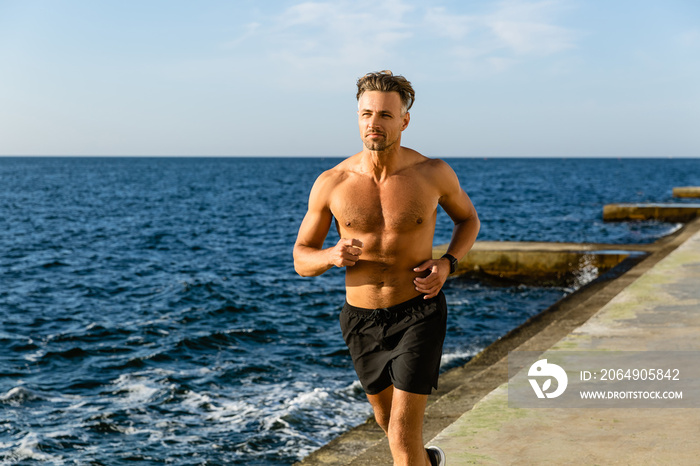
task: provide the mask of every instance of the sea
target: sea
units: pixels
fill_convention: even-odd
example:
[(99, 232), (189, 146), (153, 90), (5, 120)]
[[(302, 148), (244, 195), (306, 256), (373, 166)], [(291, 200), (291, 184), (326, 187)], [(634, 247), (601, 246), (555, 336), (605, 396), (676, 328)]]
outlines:
[[(336, 268), (319, 277), (303, 278), (293, 272), (292, 248), (314, 178), (340, 161), (336, 158), (174, 158), (2, 157), (0, 167), (0, 464), (290, 465), (372, 415), (356, 377), (339, 330), (338, 314), (344, 300), (343, 271)], [(672, 187), (700, 184), (700, 159), (500, 159), (447, 158), (476, 207), (483, 225), (478, 240), (625, 243), (649, 243), (678, 229), (681, 225), (658, 222), (603, 223), (603, 204), (619, 202), (686, 202), (672, 199)], [(444, 285), (449, 307), (448, 328), (441, 371), (459, 366), (503, 335), (597, 276), (594, 270), (582, 270), (577, 282), (555, 286), (531, 286), (453, 277)], [(434, 244), (449, 242), (451, 219), (439, 211)], [(326, 244), (338, 240), (332, 228)]]

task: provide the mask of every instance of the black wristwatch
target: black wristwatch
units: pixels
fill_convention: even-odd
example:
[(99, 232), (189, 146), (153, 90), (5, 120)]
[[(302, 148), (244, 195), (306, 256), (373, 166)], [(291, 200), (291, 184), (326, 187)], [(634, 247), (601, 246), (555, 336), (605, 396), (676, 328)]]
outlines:
[(458, 260), (453, 256), (449, 254), (445, 254), (440, 258), (447, 258), (450, 262), (450, 274), (454, 274), (457, 269), (458, 264)]

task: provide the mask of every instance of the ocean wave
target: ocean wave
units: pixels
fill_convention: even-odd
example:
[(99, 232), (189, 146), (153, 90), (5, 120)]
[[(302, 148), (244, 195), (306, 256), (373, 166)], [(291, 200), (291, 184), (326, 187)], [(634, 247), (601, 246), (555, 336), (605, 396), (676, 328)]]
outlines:
[(61, 455), (52, 455), (44, 452), (43, 449), (50, 447), (51, 442), (37, 433), (31, 432), (26, 434), (15, 448), (4, 454), (3, 458), (12, 464), (16, 464), (25, 461), (30, 460), (46, 462), (51, 462), (57, 465), (61, 465), (66, 462)]
[(15, 406), (20, 406), (32, 401), (42, 400), (46, 399), (36, 392), (22, 386), (17, 387), (13, 387), (5, 393), (0, 396), (0, 403)]
[(164, 388), (151, 377), (131, 374), (122, 374), (113, 384), (115, 388), (111, 394), (121, 398), (121, 403), (128, 406), (139, 405), (148, 402), (153, 399), (156, 394)]
[(445, 370), (444, 369), (448, 367), (452, 367), (456, 365), (455, 363), (459, 363), (459, 365), (463, 365), (480, 352), (484, 348), (473, 348), (475, 349), (459, 350), (455, 350), (444, 352), (441, 358), (441, 369)]

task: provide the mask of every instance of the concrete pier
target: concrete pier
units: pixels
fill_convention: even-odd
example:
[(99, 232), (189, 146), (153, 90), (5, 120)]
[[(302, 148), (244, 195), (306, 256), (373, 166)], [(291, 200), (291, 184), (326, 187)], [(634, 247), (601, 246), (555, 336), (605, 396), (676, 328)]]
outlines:
[[(520, 283), (545, 285), (556, 284), (570, 284), (576, 282), (582, 273), (604, 274), (628, 259), (639, 260), (654, 248), (650, 244), (637, 245), (624, 245), (581, 243), (508, 242), (478, 241), (469, 253), (459, 262), (458, 273), (480, 277), (484, 276), (515, 281)], [(434, 248), (433, 257), (438, 258), (446, 252), (447, 244)]]
[[(700, 457), (700, 411), (692, 408), (582, 409), (517, 409), (508, 406), (507, 381), (494, 390), (429, 442), (443, 447), (450, 465), (485, 464), (656, 464), (697, 465)], [(685, 242), (638, 277), (586, 322), (552, 345), (550, 350), (583, 351), (700, 351), (700, 234), (697, 221)], [(524, 342), (518, 349), (544, 350), (549, 348), (535, 340)], [(673, 389), (669, 382), (665, 389)]]
[(608, 221), (652, 220), (670, 222), (687, 222), (699, 216), (700, 214), (700, 204), (679, 204), (613, 204), (605, 205), (603, 211), (603, 220)]
[[(591, 250), (640, 251), (646, 254), (637, 264), (617, 276), (597, 280), (581, 288), (493, 343), (465, 365), (442, 374), (438, 391), (430, 397), (425, 420), (424, 439), (445, 449), (449, 465), (489, 464), (697, 464), (700, 448), (695, 440), (700, 437), (700, 410), (686, 409), (516, 409), (507, 407), (508, 352), (515, 350), (544, 351), (551, 348), (611, 350), (700, 350), (700, 223), (697, 218), (676, 232), (648, 246), (592, 245), (590, 250), (575, 244), (557, 244), (554, 248), (586, 254)], [(391, 465), (391, 457), (384, 434), (371, 419), (308, 456), (301, 464)], [(480, 245), (473, 257), (478, 257), (479, 250), (516, 250), (516, 255), (544, 249), (540, 243)], [(483, 264), (499, 261), (488, 259)]]
[(672, 195), (673, 193), (673, 197), (682, 198), (700, 198), (700, 187), (693, 186), (691, 187), (679, 187), (673, 188)]

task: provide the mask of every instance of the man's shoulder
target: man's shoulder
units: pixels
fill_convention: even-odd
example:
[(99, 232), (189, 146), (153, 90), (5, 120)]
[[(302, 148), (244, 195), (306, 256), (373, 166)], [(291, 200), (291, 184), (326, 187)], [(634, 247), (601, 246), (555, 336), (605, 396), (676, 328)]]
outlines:
[(459, 182), (455, 173), (451, 166), (444, 160), (437, 158), (432, 158), (421, 155), (416, 152), (418, 156), (412, 166), (412, 171), (413, 175), (429, 185), (434, 187), (442, 194), (456, 186), (459, 186)]
[(349, 177), (353, 173), (357, 171), (358, 155), (356, 155), (346, 158), (335, 166), (321, 173), (318, 180), (328, 183), (338, 183), (343, 181)]
[(413, 160), (412, 167), (424, 174), (430, 176), (452, 171), (452, 170), (448, 163), (442, 159), (427, 157), (412, 149), (404, 148)]
[(330, 191), (348, 178), (353, 172), (354, 164), (351, 157), (344, 160), (337, 165), (321, 173), (314, 184), (320, 189), (326, 191)]

